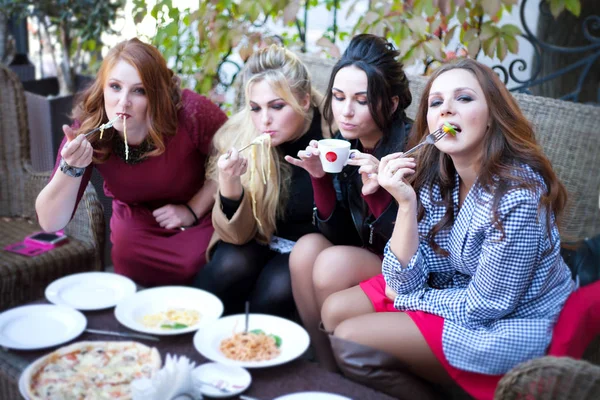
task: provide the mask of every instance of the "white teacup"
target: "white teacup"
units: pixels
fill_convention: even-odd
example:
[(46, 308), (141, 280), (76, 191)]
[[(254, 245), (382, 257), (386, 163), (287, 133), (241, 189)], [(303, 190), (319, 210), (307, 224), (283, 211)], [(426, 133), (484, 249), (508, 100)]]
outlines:
[(348, 162), (350, 154), (358, 152), (356, 149), (350, 149), (350, 142), (338, 139), (323, 139), (318, 142), (318, 147), (320, 154), (320, 158), (322, 165), (324, 171), (330, 173), (339, 173)]

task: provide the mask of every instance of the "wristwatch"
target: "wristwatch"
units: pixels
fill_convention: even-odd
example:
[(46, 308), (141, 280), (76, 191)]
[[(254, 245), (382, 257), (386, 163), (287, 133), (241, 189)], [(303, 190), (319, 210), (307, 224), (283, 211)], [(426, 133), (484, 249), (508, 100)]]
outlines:
[(83, 175), (85, 171), (86, 168), (81, 168), (70, 166), (65, 160), (61, 158), (61, 160), (59, 164), (60, 170), (67, 175), (73, 177), (79, 177)]

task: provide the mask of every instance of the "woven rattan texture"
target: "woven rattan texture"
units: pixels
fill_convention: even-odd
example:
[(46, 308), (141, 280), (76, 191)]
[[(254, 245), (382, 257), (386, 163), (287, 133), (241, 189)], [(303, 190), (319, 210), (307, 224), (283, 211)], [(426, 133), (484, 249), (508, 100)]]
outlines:
[[(45, 287), (54, 280), (72, 273), (94, 270), (100, 270), (100, 265), (96, 260), (97, 252), (93, 244), (74, 239), (71, 239), (67, 244), (35, 257), (29, 257), (4, 251), (0, 251), (0, 311), (27, 302), (44, 297)], [(2, 218), (0, 222), (0, 231), (3, 235), (0, 239), (0, 246), (21, 241), (25, 236), (39, 230), (39, 226), (28, 220)]]
[(535, 399), (540, 400), (595, 400), (600, 399), (600, 367), (583, 360), (576, 360), (566, 357), (543, 357), (526, 362), (514, 368), (503, 377), (495, 393), (495, 400)]
[(0, 65), (0, 311), (42, 297), (44, 289), (51, 281), (71, 273), (95, 270), (101, 270), (103, 266), (104, 232), (105, 227), (103, 211), (92, 184), (88, 185), (74, 217), (65, 230), (70, 239), (69, 244), (36, 257), (26, 257), (3, 250), (5, 245), (21, 241), (26, 236), (41, 229), (35, 222), (35, 200), (39, 192), (49, 181), (49, 172), (39, 173), (33, 171), (30, 161), (30, 145), (27, 124), (27, 112), (23, 87), (14, 74), (4, 66)]

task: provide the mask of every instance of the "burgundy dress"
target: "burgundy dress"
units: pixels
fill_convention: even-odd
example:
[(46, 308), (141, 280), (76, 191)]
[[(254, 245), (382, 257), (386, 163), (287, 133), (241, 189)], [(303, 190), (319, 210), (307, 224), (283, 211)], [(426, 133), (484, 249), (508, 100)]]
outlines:
[[(110, 221), (113, 263), (116, 272), (129, 277), (139, 284), (146, 286), (188, 284), (205, 263), (206, 257), (205, 253), (213, 231), (210, 212), (200, 217), (199, 224), (183, 231), (179, 229), (167, 229), (160, 227), (152, 215), (153, 210), (168, 204), (185, 204), (202, 188), (205, 177), (205, 167), (214, 134), (227, 118), (220, 109), (206, 98), (188, 90), (182, 92), (182, 107), (178, 113), (178, 124), (176, 136), (165, 138), (165, 152), (158, 157), (150, 157), (137, 164), (127, 164), (114, 153), (105, 163), (89, 166), (82, 180), (77, 201), (77, 205), (90, 178), (93, 167), (97, 168), (104, 180), (105, 195), (113, 199), (113, 213)], [(60, 159), (60, 148), (57, 163)]]

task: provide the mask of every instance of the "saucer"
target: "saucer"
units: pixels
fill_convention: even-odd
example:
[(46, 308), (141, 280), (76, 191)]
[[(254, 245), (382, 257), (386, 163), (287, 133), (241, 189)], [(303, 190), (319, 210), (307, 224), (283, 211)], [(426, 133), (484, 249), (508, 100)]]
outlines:
[(219, 398), (233, 397), (243, 392), (250, 386), (252, 379), (250, 373), (242, 367), (217, 363), (205, 363), (191, 371), (191, 381), (193, 386), (199, 389), (200, 393), (204, 395)]

